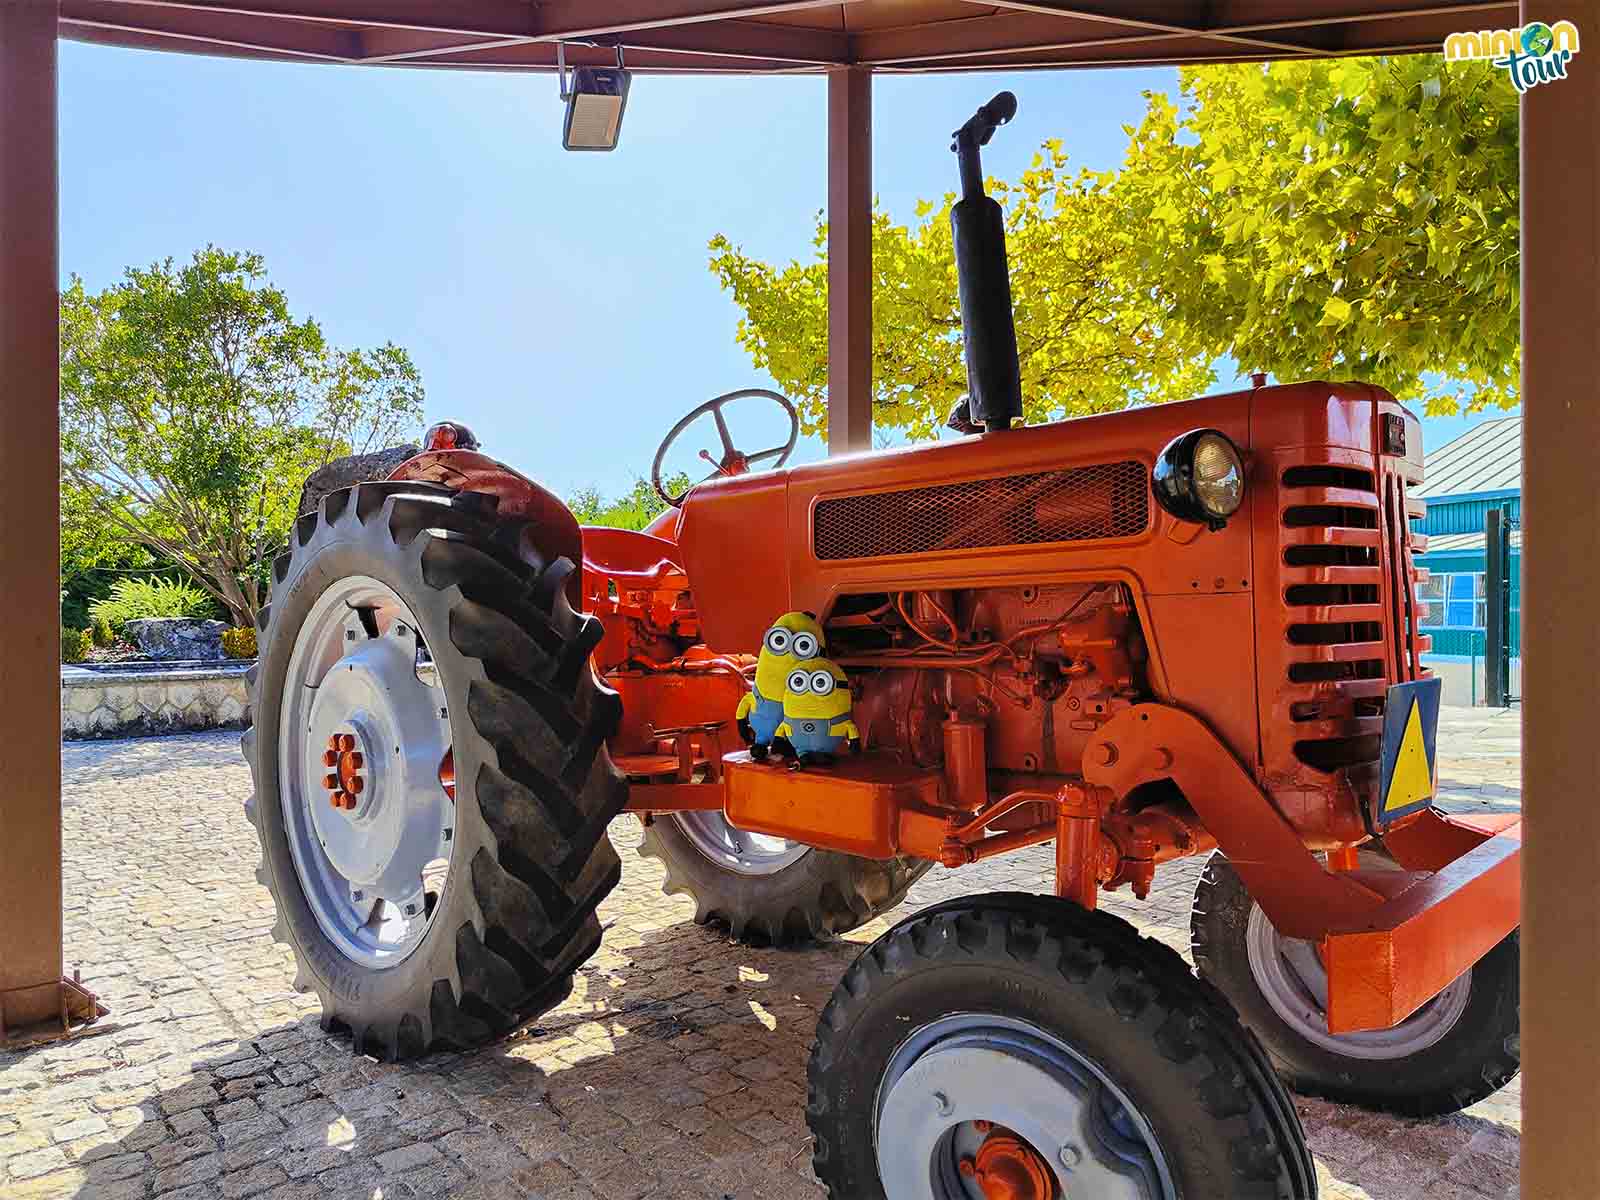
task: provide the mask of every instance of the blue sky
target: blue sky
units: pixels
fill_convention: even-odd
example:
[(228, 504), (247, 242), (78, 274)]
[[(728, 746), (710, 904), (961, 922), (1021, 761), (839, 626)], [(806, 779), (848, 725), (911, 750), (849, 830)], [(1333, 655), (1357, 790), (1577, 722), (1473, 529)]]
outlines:
[[(457, 417), (472, 425), (491, 451), (564, 494), (587, 485), (618, 492), (647, 470), (658, 439), (684, 411), (722, 390), (767, 384), (732, 340), (739, 312), (707, 270), (706, 240), (719, 231), (769, 261), (810, 256), (814, 220), (825, 199), (824, 81), (814, 78), (636, 78), (618, 152), (575, 156), (559, 149), (562, 109), (551, 77), (267, 64), (65, 44), (61, 47), (62, 269), (97, 289), (117, 280), (125, 266), (187, 255), (205, 243), (260, 252), (297, 312), (317, 317), (334, 343), (367, 346), (389, 339), (409, 349), (425, 377), (429, 418)], [(1174, 70), (880, 78), (875, 82), (874, 175), (878, 197), (900, 219), (955, 185), (948, 132), (1002, 86), (1017, 92), (1021, 112), (985, 153), (988, 173), (1015, 177), (1044, 137), (1061, 137), (1075, 164), (1115, 168), (1146, 89), (1177, 90)], [(1464, 430), (1468, 418), (1424, 422), (1430, 449)]]

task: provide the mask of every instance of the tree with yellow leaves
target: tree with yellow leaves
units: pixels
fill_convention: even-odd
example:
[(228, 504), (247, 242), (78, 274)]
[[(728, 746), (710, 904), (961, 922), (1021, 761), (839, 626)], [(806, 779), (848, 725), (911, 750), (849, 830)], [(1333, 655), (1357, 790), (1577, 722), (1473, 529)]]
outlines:
[[(1181, 73), (1182, 106), (1152, 92), (1119, 173), (1072, 172), (1060, 141), (1048, 141), (1019, 181), (988, 183), (1005, 210), (1026, 416), (1032, 422), (1193, 397), (1214, 383), (1218, 358), (1283, 378), (1363, 379), (1441, 412), (1517, 403), (1517, 101), (1502, 71), (1417, 56), (1191, 68)], [(918, 438), (930, 436), (966, 389), (947, 194), (939, 204), (923, 202), (907, 226), (874, 212), (874, 423)], [(827, 360), (826, 225), (818, 218), (815, 259), (778, 266), (749, 257), (724, 234), (711, 239), (711, 268), (744, 312), (736, 336), (753, 358), (798, 403), (806, 433), (825, 429)]]

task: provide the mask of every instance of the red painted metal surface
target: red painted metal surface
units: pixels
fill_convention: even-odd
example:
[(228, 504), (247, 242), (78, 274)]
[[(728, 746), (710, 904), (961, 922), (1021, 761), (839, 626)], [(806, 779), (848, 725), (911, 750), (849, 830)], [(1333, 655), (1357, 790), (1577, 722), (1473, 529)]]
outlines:
[(1469, 816), (1449, 815), (1434, 809), (1426, 809), (1399, 822), (1385, 830), (1384, 845), (1402, 867), (1415, 871), (1437, 871), (1480, 845), (1486, 840), (1518, 823), (1521, 818), (1519, 813), (1488, 814)]
[(326, 748), (320, 757), (320, 763), (327, 771), (322, 780), (324, 789), (328, 792), (331, 806), (337, 809), (354, 810), (359, 802), (357, 798), (365, 788), (364, 755), (356, 747), (356, 738), (350, 734), (334, 734), (329, 737)]
[(606, 621), (607, 636), (595, 653), (596, 665), (603, 671), (630, 661), (644, 660), (654, 664), (670, 660), (700, 639), (698, 616), (691, 607), (688, 580), (673, 543), (646, 533), (588, 526), (582, 530), (584, 541), (583, 579), (582, 586), (585, 608)]
[(973, 1157), (963, 1158), (958, 1165), (960, 1173), (978, 1184), (986, 1200), (1053, 1200), (1058, 1194), (1052, 1170), (1043, 1158), (1029, 1143), (1007, 1130), (991, 1127), (987, 1121), (978, 1123), (980, 1131), (988, 1133)]
[[(828, 770), (791, 771), (781, 763), (758, 764), (742, 751), (725, 759), (726, 779), (725, 809), (728, 820), (739, 828), (803, 841), (828, 849), (884, 860), (902, 849), (902, 833), (898, 825), (902, 808), (937, 814), (934, 826), (943, 830), (942, 772), (908, 766), (879, 755), (849, 756)], [(916, 838), (906, 851), (936, 858), (937, 849)]]
[(1055, 844), (1056, 894), (1089, 910), (1096, 907), (1100, 883), (1101, 824), (1110, 794), (1094, 786), (1066, 785), (1056, 795), (1057, 814)]
[[(722, 783), (635, 783), (630, 786), (629, 800), (626, 811), (643, 814), (691, 811), (723, 811), (725, 795)], [(627, 769), (619, 763), (619, 769)]]
[(1418, 880), (1358, 920), (1335, 922), (1324, 941), (1324, 957), (1329, 973), (1328, 1023), (1332, 1033), (1391, 1027), (1403, 1020), (1458, 977), (1517, 927), (1520, 920), (1521, 821), (1492, 832), (1475, 848)]
[(1240, 762), (1198, 717), (1167, 705), (1143, 704), (1125, 711), (1103, 727), (1085, 758), (1084, 777), (1121, 797), (1162, 780), (1172, 780), (1239, 873), (1249, 891), (1281, 933), (1296, 938), (1318, 938), (1332, 923), (1362, 918), (1382, 898), (1348, 875), (1327, 872), (1287, 818), (1279, 811)]
[[(1485, 836), (1432, 816), (1403, 824), (1396, 854), (1428, 870), (1374, 876), (1354, 868), (1376, 782), (1376, 730), (1387, 684), (1419, 674), (1407, 488), (1420, 479), (1420, 464), (1376, 452), (1384, 417), (1416, 423), (1382, 392), (1359, 386), (1306, 383), (708, 483), (646, 532), (583, 530), (582, 602), (606, 624), (595, 664), (623, 697), (625, 720), (610, 749), (633, 785), (629, 808), (644, 813), (721, 807), (736, 826), (873, 858), (905, 853), (957, 866), (1044, 841), (1056, 842), (1057, 892), (1091, 908), (1104, 885), (1147, 894), (1159, 863), (1221, 847), (1280, 932), (1305, 939), (1363, 927), (1404, 894), (1424, 898)], [(868, 752), (829, 769), (793, 772), (737, 754), (732, 714), (748, 683), (761, 633), (777, 611), (816, 611), (835, 659), (851, 671), (855, 718)], [(1160, 445), (1199, 425), (1222, 429), (1246, 452), (1247, 509), (1215, 533), (1175, 520), (1151, 502), (1145, 479)], [(492, 489), (507, 511), (539, 520), (549, 495), (483, 455), (448, 450), (414, 460), (399, 473)], [(1477, 906), (1446, 906), (1495, 930), (1514, 920), (1481, 884)], [(1407, 1004), (1440, 973), (1435, 965), (1382, 985), (1390, 1004)], [(1348, 971), (1335, 986), (1348, 1012)]]
[[(529, 547), (547, 563), (564, 557), (576, 567), (583, 561), (582, 537), (575, 519), (560, 498), (512, 468), (477, 451), (452, 449), (424, 452), (400, 464), (389, 476), (394, 480), (420, 480), (454, 489), (491, 495), (497, 499), (499, 515), (508, 519), (526, 520)], [(582, 604), (579, 572), (574, 571), (567, 584), (568, 598), (575, 607)]]
[[(797, 607), (821, 614), (837, 656), (853, 671), (872, 667), (857, 704), (878, 732), (868, 742), (911, 749), (918, 761), (938, 761), (938, 749), (921, 750), (926, 692), (951, 691), (956, 707), (990, 706), (989, 766), (1010, 771), (1072, 773), (1087, 737), (1135, 695), (1177, 704), (1203, 718), (1310, 847), (1323, 850), (1360, 841), (1369, 834), (1363, 810), (1376, 792), (1376, 746), (1369, 729), (1397, 667), (1392, 615), (1401, 577), (1376, 560), (1379, 458), (1372, 445), (1379, 414), (1403, 411), (1382, 393), (1359, 385), (1302, 384), (1233, 394), (717, 482), (695, 490), (678, 521), (677, 540), (709, 645), (753, 649), (772, 614)], [(1110, 591), (1089, 604), (1103, 623), (1048, 668), (1088, 672), (1062, 682), (1063, 704), (1044, 694), (1011, 705), (1002, 689), (1035, 692), (1038, 679), (1008, 679), (1011, 656), (955, 655), (940, 647), (895, 661), (849, 645), (863, 603), (904, 593), (942, 596), (1001, 640), (1093, 587)], [(1248, 510), (1218, 533), (1204, 532), (1149, 505), (1137, 530), (1117, 515), (1140, 510), (1117, 499), (1115, 464), (1132, 462), (1145, 471), (1164, 442), (1201, 425), (1221, 429), (1247, 452)], [(1374, 525), (1345, 546), (1341, 527), (1311, 524), (1330, 508), (1366, 511)], [(921, 552), (858, 554), (881, 543), (879, 528)], [(1371, 481), (1365, 500), (1328, 471), (1364, 472)], [(1416, 474), (1409, 460), (1382, 469), (1386, 477)], [(1366, 567), (1328, 560), (1365, 557)], [(1082, 479), (1076, 492), (1060, 481)]]

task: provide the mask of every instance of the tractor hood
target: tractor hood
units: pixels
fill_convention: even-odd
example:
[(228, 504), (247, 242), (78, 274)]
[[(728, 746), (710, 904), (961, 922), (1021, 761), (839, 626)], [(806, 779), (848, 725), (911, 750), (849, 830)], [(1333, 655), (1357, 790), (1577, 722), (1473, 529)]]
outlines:
[[(1373, 453), (1380, 407), (1408, 421), (1409, 451), (1420, 459), (1420, 426), (1384, 392), (1355, 384), (1303, 383), (1249, 390), (890, 451), (850, 455), (785, 470), (719, 480), (696, 487), (683, 504), (677, 537), (707, 642), (720, 651), (755, 652), (770, 621), (787, 610), (806, 610), (824, 619), (842, 595), (1084, 578), (1121, 578), (1148, 596), (1249, 592), (1251, 497), (1263, 495), (1271, 457), (1258, 449), (1320, 444)], [(1223, 530), (1212, 532), (1170, 516), (1151, 499), (1150, 470), (1167, 442), (1197, 427), (1221, 430), (1246, 454), (1249, 486), (1244, 507)]]

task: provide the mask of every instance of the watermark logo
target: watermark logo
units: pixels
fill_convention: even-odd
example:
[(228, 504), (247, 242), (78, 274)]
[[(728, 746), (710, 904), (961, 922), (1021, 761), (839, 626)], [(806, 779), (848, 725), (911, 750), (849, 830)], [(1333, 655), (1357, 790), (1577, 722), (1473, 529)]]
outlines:
[(1453, 33), (1445, 39), (1443, 50), (1446, 61), (1489, 60), (1494, 66), (1506, 69), (1517, 92), (1525, 92), (1531, 87), (1567, 77), (1567, 64), (1579, 50), (1579, 31), (1572, 22), (1563, 20), (1551, 25), (1540, 22), (1532, 22), (1520, 28)]

